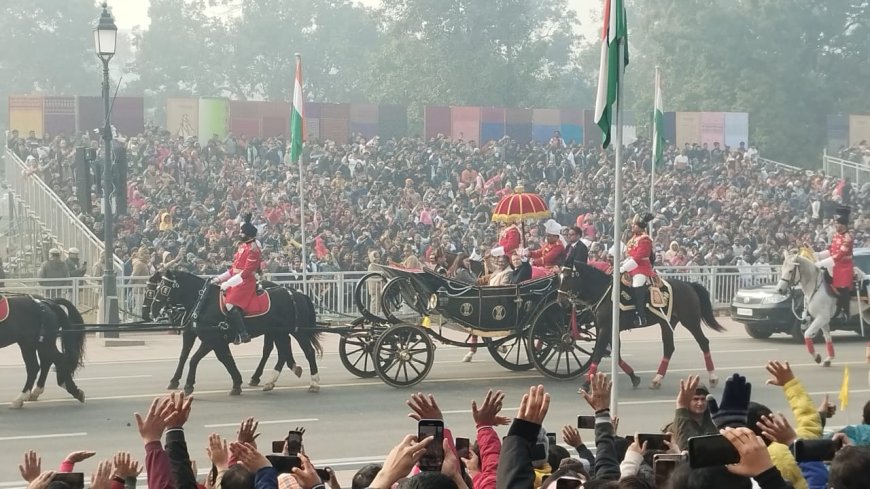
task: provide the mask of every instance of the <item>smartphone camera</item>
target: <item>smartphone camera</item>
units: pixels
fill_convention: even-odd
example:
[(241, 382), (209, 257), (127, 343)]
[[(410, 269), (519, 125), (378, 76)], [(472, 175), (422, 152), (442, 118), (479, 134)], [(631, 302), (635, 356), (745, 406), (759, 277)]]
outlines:
[(422, 440), (428, 437), (433, 437), (433, 439), (427, 446), (426, 451), (418, 463), (418, 465), (421, 471), (440, 471), (442, 466), (444, 457), (443, 446), (443, 433), (444, 425), (442, 420), (428, 420), (424, 419), (419, 421), (418, 426), (418, 440)]

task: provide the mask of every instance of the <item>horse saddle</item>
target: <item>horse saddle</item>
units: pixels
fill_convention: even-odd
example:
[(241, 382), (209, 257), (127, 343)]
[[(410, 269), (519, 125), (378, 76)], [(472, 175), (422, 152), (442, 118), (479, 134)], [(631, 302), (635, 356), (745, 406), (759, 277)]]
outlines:
[[(649, 286), (649, 302), (652, 307), (658, 309), (667, 308), (670, 304), (670, 287), (659, 275), (655, 275), (650, 279), (651, 283)], [(632, 281), (631, 276), (627, 273), (623, 273), (621, 276), (621, 282), (624, 287), (632, 288)]]
[(4, 296), (0, 295), (0, 322), (5, 321), (8, 317), (10, 312), (8, 299)]
[[(248, 300), (246, 304), (235, 304), (242, 309), (244, 318), (247, 318), (263, 316), (269, 312), (271, 307), (271, 298), (269, 293), (265, 290), (258, 289), (255, 294)], [(224, 294), (220, 294), (220, 306), (221, 310), (225, 315), (227, 311)]]

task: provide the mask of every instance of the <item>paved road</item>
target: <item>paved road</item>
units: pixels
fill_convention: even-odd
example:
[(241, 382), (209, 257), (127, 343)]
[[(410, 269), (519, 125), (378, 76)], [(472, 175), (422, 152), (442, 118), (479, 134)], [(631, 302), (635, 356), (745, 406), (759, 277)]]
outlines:
[[(337, 337), (327, 337), (321, 367), (322, 391), (318, 394), (307, 393), (307, 373), (300, 380), (284, 372), (275, 391), (267, 393), (248, 387), (240, 398), (227, 397), (230, 381), (222, 367), (211, 355), (201, 363), (194, 410), (186, 429), (192, 455), (207, 469), (203, 443), (211, 431), (233, 437), (238, 421), (250, 415), (260, 418), (263, 446), (284, 436), (289, 427), (303, 425), (307, 428), (306, 447), (319, 466), (334, 466), (346, 484), (355, 469), (365, 462), (380, 460), (403, 435), (417, 430), (403, 402), (412, 391), (392, 389), (376, 379), (363, 380), (352, 376), (342, 368), (337, 355)], [(131, 413), (145, 410), (154, 396), (162, 394), (173, 369), (180, 342), (176, 335), (150, 335), (144, 347), (105, 348), (95, 339), (89, 339), (86, 366), (76, 377), (89, 399), (82, 405), (51, 384), (40, 401), (12, 411), (5, 402), (0, 413), (0, 487), (19, 487), (17, 464), (23, 450), (38, 449), (47, 467), (61, 460), (66, 453), (80, 449), (94, 449), (104, 458), (121, 449), (144, 455)], [(834, 367), (826, 370), (812, 363), (802, 347), (784, 337), (761, 341), (747, 338), (741, 326), (724, 319), (728, 333), (708, 332), (720, 378), (739, 370), (754, 384), (753, 399), (780, 411), (788, 408), (780, 389), (763, 385), (766, 377), (763, 366), (768, 359), (787, 359), (815, 399), (828, 392), (836, 399), (845, 363), (851, 365), (851, 401), (846, 411), (830, 421), (834, 426), (859, 422), (862, 405), (868, 397), (868, 369), (864, 361), (864, 342), (849, 334), (836, 335), (838, 357)], [(514, 415), (521, 395), (532, 384), (543, 383), (554, 398), (546, 424), (554, 432), (562, 425), (575, 423), (577, 414), (592, 414), (576, 393), (578, 382), (552, 382), (533, 371), (520, 373), (505, 371), (481, 350), (470, 365), (461, 362), (464, 350), (439, 346), (433, 371), (417, 389), (435, 394), (456, 436), (474, 437), (469, 403), (492, 387), (507, 391), (507, 415)], [(703, 359), (694, 341), (682, 330), (678, 330), (677, 349), (662, 389), (654, 392), (646, 388), (660, 357), (661, 347), (656, 330), (623, 333), (624, 357), (644, 377), (642, 388), (633, 391), (626, 376), (619, 376), (621, 432), (654, 431), (669, 422), (680, 376), (703, 372)], [(0, 360), (0, 398), (12, 399), (23, 381), (20, 354), (9, 347)], [(256, 365), (261, 345), (257, 340), (233, 349), (246, 378)], [(79, 469), (89, 472), (96, 466), (96, 459), (83, 463)]]

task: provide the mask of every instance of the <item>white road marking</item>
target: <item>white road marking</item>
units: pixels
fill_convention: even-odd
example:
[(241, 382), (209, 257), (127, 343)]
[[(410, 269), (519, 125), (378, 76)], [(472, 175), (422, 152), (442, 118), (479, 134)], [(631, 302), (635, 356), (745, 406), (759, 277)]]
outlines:
[(87, 436), (87, 432), (80, 432), (76, 433), (61, 433), (55, 434), (33, 435), (18, 436), (0, 437), (0, 441), (26, 440), (35, 439), (67, 438), (74, 437), (80, 437)]
[[(278, 420), (258, 421), (258, 425), (284, 424), (299, 423), (316, 422), (320, 420), (316, 418), (302, 418), (300, 419)], [(237, 427), (240, 423), (238, 421), (230, 423), (214, 424), (209, 424), (203, 426), (207, 428)]]
[(76, 382), (86, 381), (109, 380), (137, 379), (142, 378), (149, 378), (153, 375), (129, 375), (127, 376), (117, 376), (95, 377), (89, 377), (75, 378)]

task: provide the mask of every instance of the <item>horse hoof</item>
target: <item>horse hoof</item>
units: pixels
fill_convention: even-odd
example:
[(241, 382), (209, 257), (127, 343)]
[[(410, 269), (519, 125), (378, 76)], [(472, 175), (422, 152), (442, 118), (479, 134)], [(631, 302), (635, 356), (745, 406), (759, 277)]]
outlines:
[(28, 401), (37, 401), (39, 397), (44, 391), (44, 389), (39, 387), (35, 387), (31, 392)]
[(275, 388), (275, 384), (273, 383), (268, 383), (264, 385), (262, 389), (264, 392), (268, 392), (273, 390)]
[(11, 403), (10, 409), (20, 409), (22, 408), (24, 403), (24, 399), (16, 398)]
[(827, 359), (826, 357), (822, 364), (823, 367), (830, 367), (832, 362), (832, 358), (828, 357)]
[(260, 380), (259, 378), (251, 378), (248, 385), (252, 387), (256, 387), (259, 386)]
[(188, 396), (192, 394), (194, 391), (194, 386), (192, 385), (185, 385), (183, 390), (184, 394)]
[(319, 393), (320, 391), (320, 386), (315, 384), (313, 384), (309, 386), (308, 391), (310, 393)]
[(171, 381), (167, 387), (167, 390), (177, 390), (179, 387), (179, 381), (173, 381), (175, 380)]
[(637, 389), (638, 387), (641, 383), (641, 379), (639, 376), (635, 375), (631, 375), (631, 380), (633, 389)]
[(240, 396), (242, 392), (241, 386), (233, 386), (229, 394), (231, 396)]
[(651, 382), (649, 387), (650, 389), (657, 390), (661, 388), (662, 384), (663, 376), (659, 374), (656, 374), (656, 375)]
[(78, 400), (81, 403), (85, 403), (85, 392), (80, 389), (74, 394), (74, 398)]
[(294, 375), (298, 378), (302, 378), (301, 377), (303, 373), (303, 370), (301, 366), (295, 366), (293, 367), (293, 371)]
[(463, 357), (462, 362), (465, 363), (469, 363), (471, 362), (474, 355), (474, 353), (473, 352), (469, 352)]
[(813, 358), (813, 359), (816, 364), (820, 364), (821, 362), (821, 355), (819, 354), (815, 354)]
[(716, 388), (718, 384), (719, 380), (719, 376), (714, 373), (710, 373), (709, 378), (709, 387), (712, 388)]

